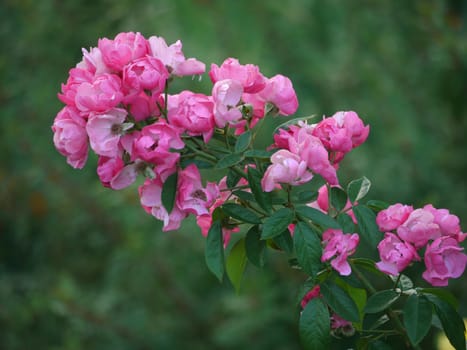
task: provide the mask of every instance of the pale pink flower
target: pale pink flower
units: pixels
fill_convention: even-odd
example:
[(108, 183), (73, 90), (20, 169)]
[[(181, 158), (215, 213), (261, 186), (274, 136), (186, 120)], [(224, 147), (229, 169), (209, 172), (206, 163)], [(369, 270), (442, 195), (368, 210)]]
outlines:
[(118, 72), (122, 70), (125, 65), (134, 60), (144, 56), (148, 53), (149, 50), (147, 41), (140, 33), (128, 32), (119, 33), (113, 40), (105, 38), (98, 40), (98, 47), (101, 53), (104, 63), (110, 68)]
[(69, 76), (66, 83), (61, 85), (61, 91), (58, 95), (59, 100), (66, 104), (70, 106), (76, 107), (75, 103), (75, 99), (78, 87), (83, 83), (92, 83), (93, 79), (93, 74), (85, 69), (77, 68), (72, 68), (69, 72)]
[(279, 74), (267, 80), (265, 88), (259, 92), (259, 95), (267, 102), (271, 103), (279, 110), (279, 114), (286, 116), (294, 114), (298, 108), (298, 99), (290, 79), (284, 76)]
[(163, 120), (159, 120), (159, 121), (144, 127), (138, 137), (134, 139), (131, 160), (140, 159), (151, 162), (155, 159), (160, 158), (160, 151), (167, 151), (172, 148), (175, 149), (181, 149), (184, 147), (184, 143), (181, 138), (179, 129), (169, 124)]
[(194, 164), (190, 164), (183, 170), (179, 171), (177, 189), (177, 205), (182, 211), (196, 215), (209, 214), (209, 209), (219, 195), (219, 189), (215, 183), (207, 183), (205, 188), (202, 187), (201, 178), (198, 168)]
[(342, 111), (334, 114), (332, 117), (338, 121), (338, 125), (342, 125), (347, 131), (351, 138), (352, 142), (352, 147), (355, 148), (365, 142), (369, 134), (369, 125), (365, 126), (362, 121), (357, 114), (353, 111)]
[(387, 232), (395, 230), (406, 221), (409, 216), (414, 210), (412, 206), (404, 205), (400, 203), (390, 205), (387, 209), (382, 210), (378, 213), (376, 218), (376, 222), (381, 232)]
[(86, 49), (82, 48), (83, 57), (82, 61), (77, 64), (76, 67), (83, 69), (88, 71), (94, 75), (99, 75), (105, 73), (111, 73), (111, 69), (105, 64), (103, 60), (101, 51), (96, 47), (92, 47), (89, 52)]
[(300, 304), (303, 310), (305, 308), (309, 301), (315, 298), (320, 297), (321, 297), (320, 291), (320, 287), (319, 285), (315, 285), (310, 291), (308, 291), (302, 299)]
[(53, 141), (56, 148), (61, 154), (67, 158), (67, 162), (74, 168), (83, 168), (86, 162), (88, 154), (88, 136), (85, 129), (86, 121), (80, 116), (79, 111), (73, 107), (65, 106), (57, 115), (52, 126), (52, 131), (54, 132)]
[(434, 215), (427, 210), (421, 209), (417, 209), (412, 211), (404, 223), (397, 228), (397, 233), (399, 237), (405, 241), (413, 244), (417, 249), (426, 245), (431, 240), (433, 240), (441, 236), (440, 226), (434, 222)]
[(90, 144), (96, 154), (112, 158), (117, 157), (121, 151), (119, 144), (120, 137), (125, 133), (127, 129), (133, 126), (133, 124), (129, 123), (124, 124), (127, 114), (126, 110), (117, 108), (116, 108), (102, 114), (91, 113), (86, 126), (86, 130), (89, 136)]
[(380, 262), (376, 263), (377, 268), (383, 272), (392, 275), (397, 275), (407, 267), (413, 260), (421, 260), (415, 249), (411, 244), (400, 240), (395, 234), (387, 232), (384, 238), (378, 245), (378, 249), (381, 260)]
[(437, 209), (430, 204), (423, 206), (423, 209), (428, 211), (434, 215), (434, 221), (440, 228), (442, 236), (450, 236), (455, 239), (459, 242), (462, 242), (466, 238), (467, 234), (461, 232), (461, 228), (460, 226), (459, 219), (456, 215), (450, 214), (449, 210), (445, 209)]
[(162, 194), (163, 182), (158, 178), (151, 180), (146, 180), (144, 184), (139, 187), (140, 202), (145, 211), (163, 222), (163, 231), (177, 230), (180, 226), (182, 221), (188, 214), (178, 208), (176, 202), (171, 213), (167, 212), (162, 203)]
[(236, 125), (242, 118), (242, 113), (237, 107), (241, 100), (243, 92), (243, 88), (240, 82), (230, 79), (225, 79), (216, 82), (213, 87), (212, 94), (214, 105), (214, 117), (216, 125), (220, 128), (224, 127), (228, 124)]
[(279, 150), (271, 156), (271, 164), (267, 169), (261, 181), (262, 188), (265, 192), (269, 192), (276, 188), (276, 185), (280, 183), (290, 184), (295, 186), (303, 184), (311, 180), (313, 174), (308, 170), (306, 162), (302, 160), (299, 156), (286, 150)]
[(230, 79), (238, 81), (242, 86), (245, 93), (257, 93), (263, 89), (266, 85), (266, 79), (260, 72), (258, 67), (251, 64), (241, 65), (237, 59), (233, 58), (227, 58), (220, 67), (215, 64), (211, 64), (211, 68), (209, 75), (213, 83), (226, 79)]
[(423, 278), (432, 285), (437, 287), (448, 286), (448, 278), (457, 278), (461, 276), (465, 269), (467, 261), (467, 255), (463, 252), (463, 248), (459, 246), (457, 240), (448, 236), (444, 236), (434, 240), (432, 243), (427, 245), (424, 257), (424, 259), (426, 270), (422, 275)]
[(169, 46), (162, 37), (151, 36), (148, 40), (150, 54), (155, 57), (161, 60), (168, 69), (170, 73), (177, 76), (196, 75), (203, 74), (205, 71), (205, 64), (193, 58), (186, 59), (182, 51), (182, 42), (179, 40)]
[(348, 256), (354, 253), (359, 243), (359, 235), (355, 233), (351, 234), (344, 234), (342, 230), (336, 229), (328, 229), (323, 232), (323, 239), (324, 247), (321, 261), (323, 262), (331, 260), (331, 266), (342, 275), (346, 276), (351, 274), (351, 267), (347, 260)]
[(123, 82), (126, 87), (129, 88), (130, 93), (138, 93), (144, 90), (150, 90), (154, 94), (159, 94), (164, 91), (169, 74), (162, 61), (154, 57), (149, 56), (145, 56), (131, 62), (123, 68)]
[(208, 143), (214, 131), (215, 125), (213, 111), (214, 105), (210, 96), (191, 92), (192, 91), (185, 90), (179, 94), (169, 96), (167, 105), (168, 107), (168, 119), (171, 124), (181, 128), (191, 136), (203, 135), (204, 142)]
[(122, 101), (124, 96), (121, 90), (121, 80), (117, 75), (111, 74), (104, 74), (95, 77), (92, 82), (84, 82), (79, 85), (76, 90), (75, 101), (76, 106), (80, 111), (85, 113), (96, 112), (105, 112), (117, 106)]

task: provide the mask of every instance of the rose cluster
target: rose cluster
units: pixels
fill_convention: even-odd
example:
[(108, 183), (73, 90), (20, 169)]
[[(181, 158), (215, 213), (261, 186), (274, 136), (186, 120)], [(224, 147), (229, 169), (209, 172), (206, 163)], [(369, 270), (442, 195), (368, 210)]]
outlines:
[(446, 209), (436, 209), (430, 203), (422, 208), (415, 209), (411, 206), (397, 203), (378, 213), (376, 220), (379, 229), (385, 233), (384, 239), (377, 245), (381, 261), (375, 264), (382, 271), (391, 275), (397, 275), (414, 261), (420, 261), (423, 250), (426, 269), (422, 275), (425, 280), (434, 286), (448, 286), (448, 278), (457, 278), (461, 276), (465, 269), (467, 261), (467, 257), (459, 243), (463, 241), (467, 235), (461, 232), (458, 217), (452, 214)]
[[(294, 114), (299, 104), (290, 79), (281, 75), (266, 78), (254, 64), (241, 65), (237, 59), (228, 58), (219, 66), (212, 63), (209, 75), (213, 85), (210, 96), (185, 90), (175, 94), (169, 94), (169, 85), (176, 77), (198, 75), (205, 73), (205, 64), (193, 58), (186, 59), (182, 51), (182, 43), (178, 41), (169, 46), (162, 37), (153, 36), (146, 40), (140, 33), (119, 33), (114, 39), (100, 38), (97, 46), (87, 50), (83, 49), (83, 60), (69, 71), (69, 76), (58, 97), (66, 105), (57, 115), (52, 126), (54, 143), (58, 151), (67, 158), (67, 162), (74, 168), (82, 168), (86, 163), (89, 147), (98, 155), (97, 173), (103, 185), (118, 190), (133, 184), (139, 174), (143, 174), (147, 179), (139, 189), (142, 205), (146, 211), (164, 222), (164, 230), (178, 229), (182, 219), (191, 213), (197, 216), (202, 227), (209, 210), (219, 204), (219, 185), (210, 182), (203, 188), (198, 167), (193, 164), (181, 168), (181, 154), (186, 147), (186, 138), (201, 137), (205, 143), (209, 142), (216, 128), (232, 127), (237, 135), (254, 126), (266, 113), (270, 105), (280, 115)], [(161, 196), (164, 183), (173, 173), (178, 173), (176, 202), (170, 212), (163, 206)]]

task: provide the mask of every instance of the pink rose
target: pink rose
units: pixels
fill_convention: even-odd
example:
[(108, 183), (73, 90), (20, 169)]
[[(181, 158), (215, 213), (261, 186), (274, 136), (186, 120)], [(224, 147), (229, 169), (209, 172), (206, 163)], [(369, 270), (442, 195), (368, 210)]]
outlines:
[(139, 33), (128, 32), (119, 33), (113, 40), (105, 38), (98, 40), (98, 47), (101, 52), (104, 63), (110, 68), (119, 72), (123, 69), (123, 67), (131, 61), (145, 56), (149, 51), (146, 39)]
[(127, 129), (133, 126), (133, 124), (129, 123), (124, 124), (127, 114), (126, 110), (117, 108), (115, 108), (103, 114), (99, 114), (91, 113), (86, 126), (86, 130), (89, 136), (90, 144), (96, 154), (112, 158), (118, 157), (121, 151), (119, 144), (120, 137), (124, 134)]
[(295, 186), (303, 184), (311, 180), (313, 174), (307, 170), (307, 163), (301, 159), (298, 155), (292, 153), (286, 150), (279, 150), (271, 156), (271, 160), (272, 164), (268, 167), (261, 181), (262, 188), (266, 192), (270, 192), (275, 188), (277, 184), (282, 183), (290, 184)]
[(53, 141), (56, 148), (61, 154), (67, 158), (67, 162), (74, 168), (83, 168), (86, 162), (88, 154), (88, 136), (85, 129), (86, 121), (79, 115), (79, 111), (73, 107), (65, 106), (57, 115), (52, 126), (52, 131), (54, 132)]
[(125, 165), (122, 159), (118, 157), (114, 158), (104, 157), (106, 156), (100, 156), (98, 160), (97, 173), (101, 182), (103, 186), (108, 188), (112, 188), (111, 183), (114, 178), (121, 172)]
[(200, 174), (198, 169), (195, 164), (191, 164), (179, 172), (177, 190), (177, 205), (182, 211), (196, 215), (204, 215), (209, 213), (209, 208), (214, 202), (219, 194), (218, 186), (214, 183), (208, 183), (205, 189), (202, 187)]
[(409, 216), (413, 211), (413, 207), (398, 203), (388, 207), (387, 209), (382, 210), (378, 213), (376, 218), (376, 222), (381, 232), (388, 232), (396, 229), (406, 221)]
[(263, 89), (266, 85), (266, 79), (260, 72), (258, 67), (251, 64), (241, 65), (237, 59), (233, 58), (227, 58), (220, 67), (215, 64), (211, 64), (211, 68), (209, 75), (213, 83), (226, 79), (230, 79), (238, 81), (242, 86), (245, 93), (257, 93)]
[(75, 103), (77, 108), (84, 113), (97, 112), (105, 112), (117, 106), (123, 99), (123, 94), (121, 90), (121, 81), (119, 77), (113, 74), (104, 74), (94, 78), (93, 82), (84, 82), (77, 87), (75, 98)]
[(424, 259), (426, 270), (422, 275), (423, 278), (433, 286), (448, 286), (448, 278), (458, 278), (463, 274), (467, 261), (467, 255), (463, 253), (463, 248), (459, 246), (457, 241), (453, 238), (447, 236), (443, 236), (434, 240), (431, 244), (428, 244), (425, 253)]
[(375, 264), (380, 271), (392, 275), (397, 275), (402, 271), (414, 260), (421, 260), (415, 249), (411, 244), (402, 241), (394, 234), (388, 232), (385, 234), (385, 238), (378, 244), (378, 249), (381, 261)]
[(234, 125), (242, 119), (242, 113), (237, 107), (241, 100), (243, 92), (243, 88), (240, 82), (230, 79), (225, 79), (216, 82), (213, 87), (212, 94), (214, 104), (214, 116), (216, 125), (220, 128), (224, 127), (228, 124), (232, 124)]
[(138, 93), (144, 90), (149, 90), (156, 95), (162, 93), (164, 90), (169, 74), (165, 66), (159, 59), (149, 56), (145, 56), (131, 62), (131, 63), (125, 66), (123, 70), (123, 82), (126, 87), (128, 87), (131, 93)]
[(151, 36), (148, 40), (150, 54), (155, 57), (161, 60), (166, 67), (168, 67), (170, 73), (177, 76), (196, 75), (205, 73), (205, 64), (193, 58), (186, 59), (182, 51), (182, 44), (180, 40), (178, 40), (173, 44), (169, 46), (162, 37)]
[(323, 239), (324, 247), (321, 261), (323, 262), (331, 260), (331, 266), (342, 275), (347, 276), (351, 274), (351, 268), (347, 260), (348, 256), (354, 253), (359, 243), (359, 235), (355, 233), (351, 234), (344, 234), (342, 230), (336, 229), (328, 229), (323, 232)]
[(161, 95), (154, 95), (148, 96), (145, 92), (141, 92), (140, 94), (134, 95), (125, 102), (128, 108), (130, 113), (134, 118), (138, 122), (146, 119), (152, 116), (160, 116), (161, 112), (158, 105), (162, 107), (164, 105), (164, 101)]
[[(315, 202), (314, 202), (307, 204), (309, 206), (320, 210), (325, 213), (328, 213), (329, 209), (329, 200), (328, 189), (326, 185), (322, 185), (318, 190), (318, 196)], [(357, 225), (357, 221), (353, 212), (351, 208), (353, 206), (352, 205), (348, 199), (346, 205), (343, 209), (344, 212), (351, 217), (352, 221)], [(334, 187), (339, 187), (340, 189), (340, 186), (331, 186)]]
[(140, 202), (145, 211), (163, 222), (163, 231), (175, 230), (179, 228), (183, 219), (188, 215), (182, 211), (175, 205), (170, 215), (163, 206), (161, 197), (163, 184), (159, 178), (151, 180), (146, 180), (144, 184), (139, 187)]
[(134, 139), (131, 157), (132, 160), (141, 159), (152, 163), (154, 159), (161, 159), (161, 152), (165, 155), (171, 148), (176, 149), (181, 149), (184, 147), (184, 143), (181, 138), (179, 129), (169, 124), (163, 120), (159, 120), (159, 121), (144, 127), (138, 137)]
[(185, 90), (177, 95), (172, 95), (168, 97), (168, 119), (170, 123), (185, 130), (190, 136), (194, 136), (203, 135), (203, 140), (208, 143), (214, 131), (215, 125), (213, 111), (214, 104), (209, 96), (204, 95)]
[(75, 99), (78, 87), (83, 83), (92, 83), (93, 79), (93, 74), (86, 70), (79, 68), (74, 68), (69, 71), (69, 76), (66, 83), (61, 85), (61, 91), (58, 95), (59, 100), (66, 104), (70, 106), (76, 107), (75, 103)]
[(460, 226), (459, 219), (456, 215), (450, 214), (449, 210), (445, 209), (437, 209), (430, 204), (423, 206), (423, 209), (428, 211), (434, 215), (434, 221), (440, 228), (442, 236), (450, 236), (454, 238), (459, 242), (463, 241), (467, 235), (467, 234), (461, 232), (461, 228)]
[(441, 232), (439, 226), (434, 221), (434, 216), (427, 210), (421, 209), (417, 209), (412, 211), (404, 223), (397, 228), (397, 233), (399, 237), (405, 241), (413, 244), (417, 248), (423, 247), (431, 240), (433, 240), (441, 236)]
[(265, 88), (258, 94), (267, 102), (271, 103), (279, 110), (279, 114), (286, 116), (294, 114), (298, 108), (298, 100), (294, 89), (292, 83), (289, 78), (282, 75), (277, 75), (267, 80)]

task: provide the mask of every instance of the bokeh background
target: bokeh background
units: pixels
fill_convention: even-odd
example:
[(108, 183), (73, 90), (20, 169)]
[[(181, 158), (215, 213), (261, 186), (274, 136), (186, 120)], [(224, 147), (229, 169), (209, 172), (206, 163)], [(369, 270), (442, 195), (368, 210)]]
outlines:
[[(228, 56), (239, 58), (241, 63), (256, 63), (267, 77), (279, 73), (291, 77), (301, 103), (297, 116), (330, 115), (339, 110), (355, 110), (372, 127), (369, 140), (345, 159), (340, 175), (342, 182), (365, 175), (372, 180), (371, 198), (422, 206), (428, 202), (457, 214), (467, 230), (467, 2), (460, 0), (369, 1), (311, 0), (265, 1), (257, 0), (116, 0), (1, 0), (0, 15), (0, 350), (34, 349), (298, 349), (296, 293), (304, 277), (290, 269), (279, 253), (270, 255), (265, 270), (248, 267), (241, 292), (237, 295), (227, 281), (220, 285), (204, 266), (204, 240), (191, 220), (178, 232), (162, 233), (160, 224), (140, 208), (136, 186), (117, 192), (102, 188), (95, 173), (95, 158), (91, 157), (85, 169), (73, 170), (53, 147), (50, 125), (62, 106), (56, 96), (71, 67), (81, 60), (81, 47), (96, 46), (98, 37), (113, 37), (120, 31), (140, 31), (144, 36), (161, 35), (170, 43), (181, 38), (186, 56), (220, 64)], [(466, 276), (450, 284), (450, 290), (460, 298), (461, 313), (467, 317)], [(263, 136), (264, 145), (272, 140), (267, 128)], [(208, 92), (207, 76), (198, 87)], [(423, 349), (434, 348), (430, 335)]]

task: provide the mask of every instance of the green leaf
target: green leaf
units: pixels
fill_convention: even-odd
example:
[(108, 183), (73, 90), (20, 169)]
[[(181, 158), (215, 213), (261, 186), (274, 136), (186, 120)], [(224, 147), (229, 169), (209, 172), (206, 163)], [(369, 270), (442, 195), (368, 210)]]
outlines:
[(206, 240), (205, 253), (205, 257), (206, 263), (210, 271), (222, 282), (224, 271), (224, 255), (223, 240), (222, 227), (221, 222), (217, 220), (213, 222), (208, 232)]
[(331, 309), (344, 319), (351, 322), (360, 322), (360, 314), (356, 304), (350, 296), (341, 288), (335, 284), (330, 282), (331, 281), (327, 281), (320, 285), (320, 291), (324, 299)]
[(236, 153), (240, 153), (244, 151), (249, 147), (251, 140), (251, 131), (249, 130), (247, 130), (237, 138), (234, 149)]
[(306, 218), (310, 220), (314, 223), (320, 226), (327, 228), (334, 228), (338, 229), (341, 228), (338, 222), (329, 216), (318, 210), (307, 206), (299, 206), (295, 208), (297, 214), (303, 218)]
[(365, 289), (361, 288), (354, 287), (347, 283), (344, 283), (341, 278), (336, 279), (336, 284), (346, 291), (348, 295), (352, 298), (356, 305), (359, 313), (360, 322), (353, 324), (357, 330), (362, 330), (362, 323), (364, 315), (364, 309), (366, 305), (367, 299), (367, 293)]
[(172, 212), (174, 206), (177, 188), (178, 176), (178, 172), (175, 172), (167, 178), (163, 185), (161, 196), (161, 198), (162, 204), (166, 210), (169, 214)]
[(232, 153), (234, 154), (229, 154), (220, 159), (215, 166), (216, 169), (222, 169), (230, 167), (237, 164), (241, 162), (244, 158), (242, 154)]
[(238, 220), (249, 223), (257, 224), (261, 223), (261, 219), (252, 211), (238, 204), (234, 203), (226, 203), (222, 205), (222, 210), (228, 215)]
[(227, 174), (227, 178), (226, 183), (228, 188), (232, 188), (237, 185), (237, 184), (241, 178), (241, 176), (236, 172), (231, 169), (230, 169)]
[(310, 115), (310, 116), (295, 118), (282, 123), (275, 128), (273, 132), (273, 136), (279, 129), (283, 129), (291, 125), (294, 125), (301, 121), (306, 121), (310, 120), (315, 119), (319, 116), (317, 115)]
[(357, 220), (357, 223), (359, 228), (360, 234), (371, 247), (376, 249), (377, 245), (383, 239), (383, 234), (380, 232), (376, 223), (376, 215), (371, 209), (366, 206), (362, 205), (358, 205), (353, 207), (353, 212)]
[(434, 305), (435, 311), (441, 322), (444, 331), (448, 339), (453, 347), (457, 350), (465, 350), (466, 345), (465, 334), (465, 326), (462, 318), (450, 304), (441, 299), (434, 295), (427, 295), (428, 300)]
[(431, 294), (435, 295), (439, 298), (450, 304), (453, 308), (457, 309), (459, 306), (458, 300), (451, 294), (448, 290), (439, 288), (421, 288), (420, 287), (419, 292)]
[(388, 278), (389, 280), (389, 276), (384, 273), (377, 268), (374, 261), (370, 259), (364, 258), (351, 258), (351, 263), (363, 268), (364, 269), (376, 275)]
[(246, 201), (255, 201), (255, 199), (252, 193), (240, 190), (236, 190), (231, 193), (240, 199)]
[(302, 345), (305, 350), (327, 349), (330, 342), (330, 315), (327, 307), (320, 298), (312, 298), (307, 304), (300, 316), (299, 325), (299, 333)]
[(254, 265), (260, 268), (264, 267), (264, 251), (267, 243), (263, 240), (261, 240), (261, 233), (258, 226), (256, 225), (250, 228), (246, 235), (245, 241), (245, 245), (246, 253), (248, 260)]
[(393, 290), (384, 290), (375, 293), (369, 298), (365, 307), (364, 311), (367, 313), (376, 313), (384, 310), (392, 305), (400, 296), (400, 294)]
[(261, 207), (269, 213), (272, 211), (271, 197), (269, 193), (263, 191), (261, 184), (262, 175), (256, 168), (248, 167), (247, 175), (249, 184), (253, 194), (256, 200)]
[(304, 222), (298, 222), (295, 227), (293, 239), (298, 261), (304, 271), (313, 277), (315, 277), (321, 269), (322, 265), (321, 259), (322, 251), (321, 240), (311, 227)]
[(433, 313), (431, 304), (426, 297), (413, 294), (410, 295), (405, 304), (403, 311), (403, 321), (410, 341), (414, 346), (418, 345), (428, 332), (431, 326), (432, 317)]
[(274, 243), (284, 251), (289, 254), (292, 254), (293, 252), (294, 247), (293, 240), (288, 229), (287, 229), (277, 236), (276, 235), (273, 239)]
[(312, 191), (309, 190), (300, 192), (296, 195), (296, 200), (295, 198), (294, 203), (301, 204), (303, 203), (304, 204), (312, 202), (316, 200), (318, 196), (318, 192), (316, 191)]
[(369, 190), (371, 186), (371, 183), (369, 179), (363, 176), (362, 178), (355, 180), (352, 181), (348, 184), (347, 189), (348, 196), (351, 203), (354, 203), (365, 197)]
[(253, 149), (255, 150), (249, 150), (244, 153), (244, 156), (250, 158), (269, 159), (275, 151), (271, 151), (259, 150)]
[(354, 233), (356, 228), (354, 223), (351, 217), (346, 213), (341, 213), (336, 217), (337, 221), (340, 225), (341, 226), (344, 233)]
[(263, 239), (267, 239), (272, 238), (279, 235), (287, 229), (289, 224), (293, 223), (294, 217), (294, 213), (291, 209), (287, 208), (281, 208), (275, 212), (269, 217), (267, 217), (264, 221), (261, 237)]
[(232, 248), (229, 255), (226, 260), (226, 271), (229, 278), (237, 293), (239, 292), (244, 271), (246, 266), (247, 260), (245, 246), (245, 239), (243, 238), (238, 241), (235, 244)]
[(414, 285), (412, 281), (407, 275), (402, 274), (399, 276), (393, 276), (391, 275), (389, 276), (393, 281), (394, 282), (398, 281), (397, 286), (399, 288), (403, 291), (406, 291), (411, 289), (415, 286)]
[(386, 209), (390, 206), (390, 204), (386, 202), (378, 200), (369, 200), (366, 204), (369, 208), (376, 212)]
[(345, 191), (337, 187), (332, 187), (330, 193), (331, 191), (331, 204), (339, 213), (346, 206), (347, 202), (347, 195)]

